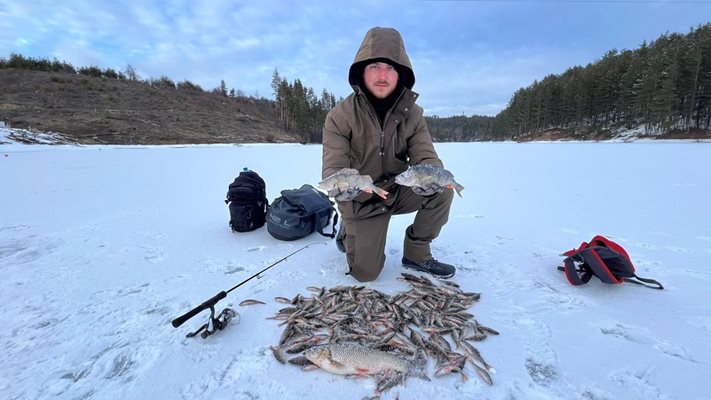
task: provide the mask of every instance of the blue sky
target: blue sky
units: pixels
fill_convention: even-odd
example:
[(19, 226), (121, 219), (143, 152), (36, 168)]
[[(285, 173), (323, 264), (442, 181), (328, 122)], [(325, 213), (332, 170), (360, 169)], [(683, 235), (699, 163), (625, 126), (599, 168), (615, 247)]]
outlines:
[(594, 62), (610, 49), (635, 49), (644, 41), (651, 41), (666, 32), (687, 33), (691, 27), (711, 21), (711, 1), (564, 0), (456, 1), (255, 1), (243, 2), (222, 0), (192, 1), (36, 1), (0, 0), (0, 57), (8, 57), (12, 52), (33, 57), (57, 58), (78, 67), (91, 65), (122, 70), (130, 63), (143, 79), (167, 76), (176, 81), (188, 80), (207, 89), (218, 87), (221, 80), (247, 94), (274, 98), (269, 84), (275, 68), (290, 81), (297, 78), (320, 94), (324, 88), (338, 96), (346, 96), (352, 91), (347, 82), (347, 71), (366, 31), (373, 26), (394, 27), (402, 33), (416, 74), (415, 91), (421, 94), (418, 101), (428, 115), (494, 115), (505, 108), (514, 91), (550, 74), (561, 73), (570, 67)]

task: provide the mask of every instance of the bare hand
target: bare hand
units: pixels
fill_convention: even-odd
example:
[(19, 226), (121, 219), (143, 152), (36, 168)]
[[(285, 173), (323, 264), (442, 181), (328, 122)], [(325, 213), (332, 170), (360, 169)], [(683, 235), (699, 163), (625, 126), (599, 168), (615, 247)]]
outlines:
[(412, 189), (416, 194), (423, 196), (431, 196), (437, 193), (441, 192), (446, 188), (434, 183), (429, 183), (425, 187), (413, 186)]
[(361, 193), (361, 189), (349, 188), (342, 190), (338, 188), (335, 188), (328, 192), (328, 196), (334, 198), (339, 201), (351, 201)]

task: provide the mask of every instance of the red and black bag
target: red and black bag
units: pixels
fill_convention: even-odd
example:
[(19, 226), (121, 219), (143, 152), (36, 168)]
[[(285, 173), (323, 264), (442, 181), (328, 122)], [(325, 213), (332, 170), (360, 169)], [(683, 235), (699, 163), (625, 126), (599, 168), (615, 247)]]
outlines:
[(638, 277), (635, 273), (635, 268), (629, 256), (622, 246), (598, 234), (589, 243), (583, 242), (577, 249), (573, 249), (563, 253), (565, 267), (559, 265), (558, 269), (565, 272), (566, 277), (571, 284), (577, 286), (587, 283), (593, 275), (598, 277), (602, 282), (612, 284), (620, 284), (624, 282), (639, 284), (647, 287), (662, 290), (663, 286), (656, 280)]

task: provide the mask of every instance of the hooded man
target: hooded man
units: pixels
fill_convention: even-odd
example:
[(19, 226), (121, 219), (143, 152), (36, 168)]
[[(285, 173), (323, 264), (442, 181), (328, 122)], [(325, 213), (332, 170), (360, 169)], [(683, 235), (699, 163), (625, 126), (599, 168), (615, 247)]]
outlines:
[(356, 169), (361, 175), (369, 175), (377, 186), (389, 192), (385, 200), (368, 192), (350, 193), (340, 198), (353, 198), (346, 201), (337, 201), (342, 223), (336, 241), (338, 248), (346, 254), (350, 274), (359, 281), (374, 281), (383, 269), (385, 258), (384, 252), (388, 226), (391, 215), (417, 212), (414, 222), (406, 229), (403, 250), (402, 266), (412, 269), (427, 272), (443, 280), (454, 275), (456, 267), (434, 260), (429, 245), (447, 222), (454, 192), (438, 186), (423, 188), (400, 186), (393, 179), (411, 166), (424, 163), (443, 168), (443, 164), (436, 153), (423, 114), (423, 109), (414, 102), (419, 95), (411, 90), (415, 82), (415, 76), (400, 33), (396, 29), (376, 27), (368, 31), (349, 70), (349, 80), (354, 92), (330, 111), (326, 118), (323, 131), (323, 152), (322, 177), (325, 178), (344, 168)]

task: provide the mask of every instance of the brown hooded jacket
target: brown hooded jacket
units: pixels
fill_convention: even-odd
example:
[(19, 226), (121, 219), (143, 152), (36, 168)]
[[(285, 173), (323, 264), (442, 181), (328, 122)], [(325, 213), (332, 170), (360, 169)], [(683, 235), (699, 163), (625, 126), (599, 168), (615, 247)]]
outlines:
[[(395, 185), (393, 178), (408, 169), (408, 165), (423, 163), (444, 167), (434, 149), (431, 137), (423, 116), (423, 109), (414, 102), (419, 95), (411, 90), (415, 82), (415, 76), (401, 36), (394, 28), (374, 28), (368, 31), (349, 70), (349, 82), (355, 91), (330, 111), (326, 118), (323, 130), (323, 151), (322, 178), (326, 177), (343, 168), (352, 168), (372, 177), (376, 185), (387, 190)], [(366, 97), (362, 83), (364, 67), (373, 59), (388, 59), (398, 70), (402, 91), (394, 106), (385, 116), (382, 127), (375, 110)], [(339, 202), (339, 207), (346, 217), (354, 218), (352, 202)], [(354, 202), (369, 202), (374, 194), (364, 192), (355, 197)]]

